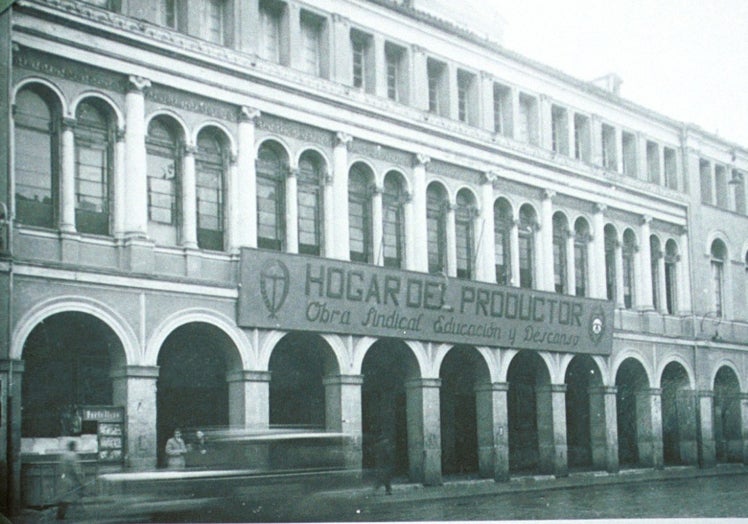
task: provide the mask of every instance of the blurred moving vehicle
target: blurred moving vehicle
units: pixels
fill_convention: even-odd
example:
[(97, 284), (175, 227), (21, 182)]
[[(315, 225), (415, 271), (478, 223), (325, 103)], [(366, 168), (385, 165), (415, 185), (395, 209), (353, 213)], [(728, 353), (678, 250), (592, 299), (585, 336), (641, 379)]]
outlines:
[(352, 464), (358, 440), (347, 434), (330, 432), (287, 429), (256, 431), (229, 429), (184, 430), (189, 449), (184, 470), (163, 470), (101, 474), (97, 480), (97, 497), (113, 501), (109, 516), (119, 512), (131, 519), (182, 520), (195, 514), (197, 521), (226, 519), (228, 511), (249, 511), (251, 507), (267, 507), (277, 503), (286, 506), (318, 492), (352, 487), (361, 481), (360, 464)]

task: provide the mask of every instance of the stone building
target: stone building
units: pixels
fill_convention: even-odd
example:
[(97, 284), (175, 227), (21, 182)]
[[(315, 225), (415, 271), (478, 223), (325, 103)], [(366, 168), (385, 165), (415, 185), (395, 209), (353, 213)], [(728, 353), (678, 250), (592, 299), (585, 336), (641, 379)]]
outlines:
[(465, 474), (504, 480), (526, 474), (697, 464), (748, 461), (748, 217), (745, 210), (748, 149), (620, 98), (615, 77), (589, 84), (513, 53), (470, 29), (421, 10), (423, 3), (382, 0), (18, 0), (0, 14), (0, 120), (0, 228), (0, 491), (6, 512), (44, 502), (45, 458), (66, 438), (77, 438), (97, 468), (142, 470), (159, 467), (164, 443), (174, 428), (299, 426), (344, 431), (355, 437), (348, 458), (355, 468), (371, 465), (370, 439), (384, 432), (395, 444), (399, 476), (431, 486)]

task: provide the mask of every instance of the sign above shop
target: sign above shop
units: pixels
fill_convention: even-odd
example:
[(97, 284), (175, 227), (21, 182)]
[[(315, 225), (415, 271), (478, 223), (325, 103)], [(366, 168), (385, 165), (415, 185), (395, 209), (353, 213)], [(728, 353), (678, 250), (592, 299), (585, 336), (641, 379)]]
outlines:
[(499, 347), (599, 354), (609, 354), (612, 349), (613, 304), (609, 302), (478, 282), (349, 262), (244, 248), (241, 257), (241, 284), (238, 309), (238, 324), (243, 327), (312, 331)]

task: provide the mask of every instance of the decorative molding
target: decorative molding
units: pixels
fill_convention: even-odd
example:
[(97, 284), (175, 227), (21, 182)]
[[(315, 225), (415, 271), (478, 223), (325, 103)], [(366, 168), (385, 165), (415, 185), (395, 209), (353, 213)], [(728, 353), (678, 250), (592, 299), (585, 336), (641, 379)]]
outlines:
[(603, 215), (608, 208), (608, 207), (606, 204), (596, 203), (595, 206), (595, 212), (598, 213), (603, 213)]
[(498, 172), (494, 171), (488, 171), (482, 173), (481, 184), (489, 184), (493, 185), (494, 182), (498, 180), (500, 176)]
[(651, 224), (652, 220), (653, 220), (652, 216), (648, 215), (643, 215), (640, 220), (640, 223), (643, 227), (643, 225), (647, 225)]
[(298, 167), (291, 167), (289, 166), (286, 171), (286, 174), (287, 178), (297, 178), (298, 180), (299, 171), (300, 171)]
[(62, 123), (63, 131), (74, 131), (77, 125), (77, 122), (75, 118), (71, 117), (65, 117), (62, 119)]
[(350, 150), (351, 145), (353, 138), (351, 135), (344, 132), (337, 132), (335, 136), (335, 147), (340, 146), (344, 146), (348, 150)]
[(555, 195), (556, 195), (556, 191), (555, 190), (545, 189), (543, 192), (543, 199), (546, 200), (552, 200)]
[(366, 157), (385, 161), (398, 166), (407, 166), (412, 164), (412, 155), (407, 152), (384, 146), (363, 140), (355, 140), (350, 143), (349, 151), (354, 152)]
[(334, 136), (331, 132), (297, 122), (270, 115), (264, 115), (256, 121), (257, 128), (277, 135), (291, 137), (303, 141), (327, 147), (333, 147), (333, 142)]
[(125, 77), (90, 65), (68, 60), (52, 55), (24, 48), (20, 48), (17, 52), (13, 52), (13, 66), (76, 82), (91, 87), (95, 87), (117, 92), (125, 92)]
[(170, 107), (174, 107), (191, 112), (207, 115), (217, 119), (229, 122), (235, 122), (237, 117), (237, 110), (234, 106), (196, 95), (159, 85), (153, 85), (147, 92), (146, 98), (150, 101)]
[(115, 132), (115, 136), (116, 142), (121, 142), (125, 140), (126, 138), (126, 128), (124, 127), (118, 127)]
[(414, 167), (423, 166), (424, 168), (429, 165), (431, 161), (431, 157), (425, 154), (421, 153), (417, 153), (414, 158), (413, 168)]
[(197, 153), (197, 147), (194, 145), (184, 145), (183, 150), (184, 155), (187, 156), (195, 156)]
[(441, 175), (460, 180), (472, 184), (478, 185), (482, 178), (483, 174), (482, 172), (466, 168), (458, 165), (436, 160), (432, 160), (429, 167), (429, 172), (434, 174)]

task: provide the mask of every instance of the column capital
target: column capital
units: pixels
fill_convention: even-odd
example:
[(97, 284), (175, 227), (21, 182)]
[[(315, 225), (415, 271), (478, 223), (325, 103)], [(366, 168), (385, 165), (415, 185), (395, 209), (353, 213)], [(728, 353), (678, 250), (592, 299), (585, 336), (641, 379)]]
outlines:
[(409, 191), (404, 191), (404, 202), (407, 203), (411, 203), (413, 200), (413, 193)]
[(440, 378), (417, 378), (413, 379), (410, 379), (405, 382), (406, 389), (433, 388), (440, 388), (442, 381)]
[(606, 204), (596, 203), (595, 205), (595, 209), (596, 213), (605, 213), (608, 207)]
[(546, 200), (550, 200), (556, 195), (556, 191), (555, 190), (545, 189), (543, 193), (543, 199)]
[(422, 166), (426, 167), (431, 161), (431, 157), (427, 155), (422, 153), (419, 153), (415, 155), (414, 162), (413, 166), (416, 167)]
[(688, 226), (684, 225), (682, 226), (680, 226), (679, 233), (680, 236), (684, 236), (688, 235)]
[(126, 128), (124, 127), (118, 127), (115, 132), (115, 138), (116, 142), (123, 142), (126, 138)]
[(333, 13), (332, 16), (332, 21), (335, 23), (343, 23), (347, 25), (350, 23), (350, 19), (338, 13)]
[(151, 81), (148, 79), (140, 76), (134, 75), (130, 75), (128, 79), (128, 92), (133, 92), (135, 91), (139, 92), (144, 93), (147, 88), (151, 87)]
[(243, 382), (270, 382), (271, 378), (271, 372), (267, 371), (243, 370), (238, 370), (227, 373), (226, 377), (226, 381), (230, 383)]
[(23, 360), (17, 359), (0, 359), (0, 372), (7, 373), (5, 372), (10, 372), (12, 368), (13, 373), (22, 373), (25, 369), (25, 364)]
[(484, 80), (493, 80), (494, 76), (490, 73), (482, 70), (481, 72), (480, 70), (480, 78)]
[(495, 171), (487, 171), (482, 173), (481, 180), (481, 184), (487, 185), (488, 184), (493, 184), (499, 177), (499, 173)]
[(233, 152), (230, 152), (228, 160), (230, 165), (233, 166), (237, 165), (238, 161), (238, 155), (237, 153), (232, 151)]
[(324, 386), (333, 385), (344, 385), (361, 386), (364, 381), (363, 375), (342, 375), (335, 375), (324, 377), (322, 381)]
[(369, 192), (370, 190), (371, 195), (379, 195), (383, 193), (383, 187), (379, 185), (375, 184), (371, 184), (369, 187)]
[(72, 130), (74, 130), (77, 124), (77, 120), (75, 118), (71, 117), (64, 117), (62, 120), (63, 131)]
[(331, 185), (333, 182), (333, 177), (332, 173), (329, 169), (325, 168), (320, 172), (320, 181), (322, 185)]
[(641, 218), (640, 223), (641, 221), (641, 225), (647, 225), (651, 224), (652, 220), (653, 220), (652, 216), (648, 215), (643, 215)]
[(113, 370), (110, 374), (110, 378), (115, 379), (127, 379), (131, 378), (150, 379), (156, 380), (159, 375), (159, 366), (125, 366)]
[(712, 390), (699, 390), (696, 392), (698, 397), (703, 398), (712, 398), (715, 396), (715, 392)]
[(347, 149), (350, 148), (353, 138), (350, 134), (343, 132), (337, 132), (335, 138), (336, 142), (335, 146), (345, 146)]
[(496, 382), (492, 383), (488, 383), (478, 384), (474, 387), (474, 392), (484, 392), (488, 391), (495, 392), (507, 392), (509, 388), (509, 384), (505, 382)]
[(184, 148), (184, 152), (185, 156), (194, 156), (197, 152), (197, 147), (194, 145), (189, 144), (191, 145), (185, 145)]
[(414, 54), (419, 53), (423, 54), (427, 51), (424, 50), (426, 49), (421, 46), (415, 44), (411, 45), (411, 49)]
[(245, 122), (250, 123), (254, 123), (261, 115), (261, 111), (258, 109), (246, 106), (240, 106), (238, 113), (238, 120), (240, 123)]
[(607, 395), (616, 395), (618, 390), (617, 386), (603, 386), (600, 385), (596, 386), (592, 386), (588, 388), (588, 393), (593, 393)]
[(289, 166), (286, 173), (287, 178), (297, 178), (299, 173), (299, 168), (297, 167), (291, 167)]
[(651, 396), (661, 396), (662, 394), (662, 389), (660, 388), (646, 388), (648, 389), (643, 390)]

